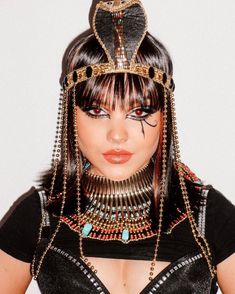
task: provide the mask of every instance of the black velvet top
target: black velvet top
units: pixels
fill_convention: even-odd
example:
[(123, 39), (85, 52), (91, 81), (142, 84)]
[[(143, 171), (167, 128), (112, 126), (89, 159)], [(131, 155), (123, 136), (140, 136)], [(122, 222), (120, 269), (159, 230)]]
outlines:
[[(172, 262), (142, 290), (140, 294), (150, 293), (200, 293), (217, 293), (216, 279), (212, 280), (205, 260), (193, 238), (188, 219), (179, 217), (169, 223), (161, 237), (158, 260)], [(46, 256), (38, 278), (38, 284), (42, 294), (89, 293), (110, 293), (99, 279), (82, 260), (79, 255), (78, 245), (79, 239), (77, 233), (70, 229), (66, 224), (62, 223), (61, 229)], [(42, 193), (32, 188), (28, 193), (19, 198), (4, 218), (0, 231), (0, 248), (17, 259), (27, 262), (31, 262), (37, 243), (38, 230), (41, 219), (41, 209), (44, 197)], [(215, 189), (211, 188), (207, 191), (207, 201), (196, 216), (200, 230), (205, 234), (211, 248), (214, 266), (219, 263), (235, 252), (235, 207)], [(140, 241), (124, 244), (118, 241), (104, 241), (88, 239), (84, 239), (84, 256), (125, 259), (152, 260), (155, 241), (155, 237)], [(36, 251), (38, 258), (46, 245), (49, 237), (58, 220), (53, 216), (49, 214), (43, 230), (43, 238)]]

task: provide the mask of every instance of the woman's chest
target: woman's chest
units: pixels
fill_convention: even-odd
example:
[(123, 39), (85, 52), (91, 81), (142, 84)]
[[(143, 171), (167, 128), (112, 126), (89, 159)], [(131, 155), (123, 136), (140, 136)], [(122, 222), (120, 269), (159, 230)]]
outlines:
[[(96, 275), (102, 282), (110, 293), (115, 294), (137, 294), (141, 292), (149, 282), (149, 277), (151, 261), (135, 260), (113, 259), (102, 258), (98, 258), (90, 257), (89, 262), (94, 266), (97, 271)], [(167, 262), (157, 261), (154, 269), (154, 273), (153, 278), (155, 277), (167, 267), (171, 263)]]
[(45, 257), (38, 279), (39, 288), (43, 294), (68, 294), (72, 293), (87, 294), (87, 293), (94, 294), (151, 294), (155, 292), (159, 294), (172, 294), (176, 293), (187, 294), (208, 294), (216, 293), (216, 288), (212, 287), (212, 280), (205, 260), (202, 254), (197, 252), (182, 257), (171, 263), (157, 262), (153, 280), (149, 282), (148, 279), (150, 261), (115, 260), (104, 258), (96, 258), (90, 257), (89, 260), (98, 271), (96, 274), (89, 264), (84, 262), (83, 260), (72, 253), (54, 246), (51, 246)]

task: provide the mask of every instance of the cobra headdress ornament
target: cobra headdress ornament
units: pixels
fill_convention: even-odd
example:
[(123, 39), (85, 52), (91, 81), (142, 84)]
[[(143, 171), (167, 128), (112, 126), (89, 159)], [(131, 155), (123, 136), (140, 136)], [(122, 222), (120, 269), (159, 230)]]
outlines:
[[(145, 64), (135, 63), (138, 50), (147, 32), (147, 18), (144, 9), (140, 0), (115, 0), (106, 2), (101, 1), (97, 4), (94, 15), (92, 24), (94, 35), (102, 47), (106, 54), (108, 63), (91, 64), (86, 66), (72, 71), (63, 79), (63, 90), (60, 104), (57, 131), (52, 161), (53, 176), (49, 196), (49, 202), (54, 195), (54, 186), (59, 164), (63, 164), (63, 190), (61, 194), (62, 200), (58, 224), (49, 242), (38, 263), (36, 269), (35, 262), (36, 258), (35, 255), (32, 264), (32, 272), (35, 279), (37, 278), (44, 259), (54, 240), (61, 226), (67, 192), (68, 170), (68, 103), (69, 95), (72, 96), (73, 110), (74, 144), (76, 168), (77, 192), (77, 224), (80, 240), (80, 253), (81, 257), (87, 264), (93, 268), (88, 259), (84, 256), (83, 249), (83, 228), (81, 225), (80, 181), (82, 169), (81, 166), (81, 155), (78, 142), (76, 116), (76, 85), (80, 83), (99, 76), (111, 73), (128, 73), (138, 75), (142, 77), (150, 79), (163, 86), (164, 92), (163, 125), (162, 137), (161, 168), (160, 190), (158, 206), (158, 228), (156, 234), (156, 243), (150, 267), (149, 279), (152, 280), (157, 257), (162, 227), (164, 201), (166, 193), (167, 165), (168, 156), (167, 153), (167, 146), (168, 134), (167, 127), (169, 123), (172, 129), (173, 149), (173, 158), (176, 169), (178, 172), (179, 181), (186, 211), (193, 235), (207, 262), (212, 278), (215, 274), (215, 270), (211, 260), (211, 254), (207, 241), (198, 228), (192, 212), (185, 182), (185, 176), (184, 167), (181, 162), (175, 111), (175, 105), (173, 93), (174, 89), (174, 83), (173, 78), (161, 69)], [(38, 242), (41, 241), (43, 224), (47, 216), (44, 215), (41, 223)]]
[(64, 80), (63, 85), (64, 89), (70, 89), (75, 85), (91, 78), (110, 73), (121, 73), (125, 72), (138, 75), (147, 78), (149, 78), (156, 82), (161, 84), (169, 90), (174, 90), (174, 83), (172, 77), (168, 75), (158, 68), (143, 64), (135, 63), (136, 56), (139, 48), (147, 32), (147, 18), (144, 9), (140, 0), (130, 0), (128, 1), (120, 0), (119, 0), (105, 2), (101, 1), (97, 4), (92, 23), (94, 33), (98, 41), (106, 53), (108, 61), (107, 63), (89, 65), (79, 69), (75, 70), (67, 75)]

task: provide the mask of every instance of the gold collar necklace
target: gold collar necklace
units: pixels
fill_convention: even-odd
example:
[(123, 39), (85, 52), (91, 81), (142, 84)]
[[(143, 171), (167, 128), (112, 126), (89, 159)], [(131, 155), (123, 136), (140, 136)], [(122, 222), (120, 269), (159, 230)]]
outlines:
[(153, 177), (153, 164), (149, 163), (129, 178), (121, 181), (114, 181), (104, 177), (92, 174), (88, 170), (82, 175), (81, 184), (86, 203), (86, 207), (81, 219), (82, 236), (84, 237), (106, 240), (119, 240), (125, 243), (134, 240), (144, 239), (150, 237), (154, 234), (152, 230), (152, 221), (150, 216), (150, 212), (152, 207), (153, 191), (152, 183)]
[[(81, 179), (81, 185), (85, 202), (85, 209), (80, 218), (80, 227), (82, 231), (82, 237), (102, 240), (107, 241), (114, 240), (118, 240), (124, 243), (128, 243), (134, 241), (151, 237), (155, 234), (152, 227), (151, 211), (153, 207), (153, 189), (152, 185), (153, 175), (153, 163), (149, 163), (129, 178), (124, 180), (118, 181), (111, 180), (107, 178), (93, 174), (86, 170)], [(62, 221), (66, 223), (73, 231), (78, 231), (78, 222), (77, 215), (75, 214), (70, 216), (62, 217)]]

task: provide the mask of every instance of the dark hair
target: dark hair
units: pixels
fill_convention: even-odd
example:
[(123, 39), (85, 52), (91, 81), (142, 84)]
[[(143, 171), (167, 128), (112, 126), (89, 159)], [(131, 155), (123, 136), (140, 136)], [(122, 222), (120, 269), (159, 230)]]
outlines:
[[(116, 101), (123, 107), (127, 104), (131, 105), (136, 102), (143, 106), (147, 99), (151, 101), (150, 104), (157, 110), (163, 110), (164, 102), (164, 90), (162, 85), (156, 83), (152, 80), (129, 73), (112, 73), (89, 79), (88, 81), (76, 85), (76, 104), (80, 107), (88, 106), (95, 101), (99, 105), (101, 102), (114, 108)], [(63, 71), (61, 77), (62, 82), (66, 75), (74, 70), (88, 65), (108, 62), (106, 54), (92, 32), (80, 38), (75, 39), (67, 49), (63, 59)], [(136, 62), (161, 69), (169, 75), (173, 75), (173, 69), (172, 62), (167, 51), (163, 45), (150, 34), (147, 33), (138, 50), (136, 58)], [(73, 119), (72, 90), (69, 94), (68, 111), (68, 148), (70, 163), (68, 170), (68, 181), (67, 198), (64, 213), (70, 213), (76, 206), (76, 200), (74, 196), (76, 193), (76, 181), (74, 153), (73, 138)], [(171, 124), (169, 122), (168, 127), (168, 142), (167, 146), (168, 156), (168, 175), (167, 179), (168, 185), (168, 190), (172, 188), (171, 178), (174, 173), (172, 167), (172, 156), (171, 152), (172, 136)], [(62, 162), (59, 166), (55, 182), (54, 194), (58, 194), (62, 192), (62, 181), (63, 173)], [(52, 178), (52, 171), (48, 171), (42, 178), (41, 185), (44, 189), (49, 190)], [(52, 209), (52, 211), (58, 213), (61, 202), (61, 196), (55, 201), (49, 205), (48, 209)], [(158, 151), (154, 156), (159, 156), (159, 168), (161, 165), (161, 155)]]

